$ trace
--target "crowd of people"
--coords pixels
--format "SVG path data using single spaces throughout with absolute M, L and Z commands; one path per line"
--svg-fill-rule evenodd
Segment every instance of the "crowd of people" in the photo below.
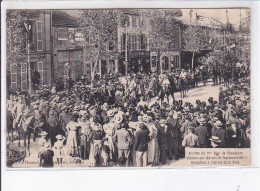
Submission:
M 53 157 L 59 166 L 63 165 L 63 158 L 67 156 L 88 161 L 88 166 L 111 166 L 111 165 L 144 167 L 150 165 L 154 166 L 167 164 L 167 160 L 179 159 L 185 157 L 185 148 L 246 148 L 250 147 L 250 77 L 246 75 L 241 75 L 224 85 L 219 85 L 219 100 L 214 100 L 211 96 L 207 102 L 198 100 L 194 104 L 173 98 L 176 91 L 176 75 L 164 74 L 131 74 L 127 77 L 119 75 L 106 77 L 96 80 L 92 87 L 84 82 L 84 78 L 73 85 L 58 92 L 54 86 L 50 91 L 46 86 L 35 92 L 34 96 L 29 99 L 24 95 L 11 94 L 7 100 L 8 124 L 13 129 L 23 128 L 25 133 L 31 125 L 34 141 L 38 141 L 39 162 L 42 167 L 53 167 Z M 183 71 L 179 76 L 186 76 Z

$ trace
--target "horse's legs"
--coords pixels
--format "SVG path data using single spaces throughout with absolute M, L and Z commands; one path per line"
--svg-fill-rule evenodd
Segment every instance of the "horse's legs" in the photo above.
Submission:
M 23 134 L 24 144 L 25 148 L 26 146 L 26 137 L 27 133 L 25 131 Z
M 18 129 L 18 146 L 20 147 L 21 146 L 20 143 L 20 133 Z
M 27 147 L 29 151 L 30 145 L 30 141 L 31 133 L 30 129 L 28 133 L 27 132 L 28 140 L 28 147 Z
M 11 143 L 13 143 L 13 129 L 11 129 Z

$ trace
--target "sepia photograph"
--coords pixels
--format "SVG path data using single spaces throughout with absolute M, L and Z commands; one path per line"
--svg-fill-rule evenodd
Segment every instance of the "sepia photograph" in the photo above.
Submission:
M 6 9 L 6 125 L 4 138 L 6 138 L 6 168 L 76 168 L 107 167 L 111 168 L 140 167 L 167 168 L 197 166 L 251 166 L 251 133 L 250 44 L 251 39 L 250 20 L 250 8 L 191 8 L 177 9 L 155 8 L 151 9 L 131 8 L 111 8 L 107 9 Z

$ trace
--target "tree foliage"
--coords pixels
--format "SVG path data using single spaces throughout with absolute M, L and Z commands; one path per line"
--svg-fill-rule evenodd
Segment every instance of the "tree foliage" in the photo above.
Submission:
M 6 31 L 7 51 L 7 65 L 11 62 L 15 62 L 16 64 L 20 64 L 20 63 L 25 61 L 26 59 L 26 31 L 24 27 L 24 23 L 27 19 L 26 17 L 22 15 L 22 11 L 18 10 L 10 10 L 8 11 L 7 12 L 7 16 L 6 25 L 7 23 Z M 9 70 L 9 67 L 7 67 L 7 70 Z
M 95 63 L 91 71 L 93 79 L 97 65 L 98 60 L 108 57 L 108 44 L 110 40 L 115 40 L 116 36 L 116 31 L 119 20 L 119 11 L 110 9 L 108 10 L 94 10 L 88 9 L 90 10 L 81 10 L 79 20 L 79 24 L 81 25 L 82 31 L 85 36 L 86 43 L 84 45 L 82 55 L 84 61 L 91 64 Z
M 182 14 L 181 10 L 177 9 L 145 9 L 143 10 L 142 11 L 142 15 L 144 19 L 144 25 L 150 27 L 150 50 L 153 51 L 158 51 L 158 50 L 162 51 L 169 50 L 175 48 L 179 45 L 173 44 L 179 42 L 175 40 L 179 38 L 178 37 L 176 31 L 177 29 L 178 31 L 178 23 L 176 19 L 177 18 L 182 16 Z

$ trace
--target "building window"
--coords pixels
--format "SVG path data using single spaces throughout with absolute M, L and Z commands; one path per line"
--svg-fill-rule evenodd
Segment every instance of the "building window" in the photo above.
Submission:
M 174 68 L 180 68 L 180 60 L 178 55 L 174 56 L 173 63 L 174 61 Z
M 109 41 L 108 45 L 108 49 L 109 51 L 113 51 L 114 49 L 114 42 L 113 41 Z
M 42 62 L 38 62 L 37 64 L 37 68 L 40 75 L 40 82 L 39 86 L 41 87 L 43 84 L 43 79 L 44 75 L 43 64 Z
M 152 67 L 156 67 L 157 56 L 156 58 L 156 56 L 152 56 Z
M 11 64 L 11 87 L 13 88 L 17 88 L 17 64 Z
M 121 20 L 121 27 L 126 27 L 126 23 L 129 28 L 130 24 L 130 20 L 128 15 L 122 15 Z
M 115 60 L 109 60 L 109 72 L 107 73 L 111 73 L 114 74 L 115 72 Z
M 74 43 L 75 41 L 75 32 L 74 28 L 68 28 L 68 38 L 70 43 Z
M 107 64 L 106 60 L 101 60 L 101 72 L 102 74 L 106 74 L 107 72 Z
M 169 58 L 166 56 L 165 56 L 161 59 L 163 60 L 162 65 L 162 69 L 165 70 L 169 70 Z
M 127 42 L 128 46 L 126 47 L 130 50 L 146 50 L 146 40 L 147 40 L 144 34 L 140 35 L 134 34 L 128 34 L 127 38 Z M 121 50 L 124 51 L 125 49 L 126 38 L 126 34 L 122 34 L 121 37 Z
M 132 27 L 138 27 L 139 25 L 139 20 L 138 16 L 132 16 Z
M 23 64 L 21 64 L 21 89 L 22 91 L 27 90 L 27 64 L 25 63 Z
M 76 30 L 75 28 L 75 41 L 82 42 L 84 41 L 84 35 L 81 29 L 77 28 Z
M 43 49 L 43 44 L 42 29 L 42 23 L 41 21 L 37 21 L 36 24 L 37 41 L 37 51 L 42 51 Z
M 146 50 L 146 38 L 144 34 L 141 34 L 141 39 L 140 40 L 141 46 L 141 50 Z
M 131 40 L 132 46 L 131 44 L 132 50 L 138 50 L 137 44 L 139 44 L 137 42 L 138 38 L 137 40 L 137 35 L 132 35 L 132 42 Z
M 58 28 L 58 40 L 68 40 L 68 29 L 66 28 Z

